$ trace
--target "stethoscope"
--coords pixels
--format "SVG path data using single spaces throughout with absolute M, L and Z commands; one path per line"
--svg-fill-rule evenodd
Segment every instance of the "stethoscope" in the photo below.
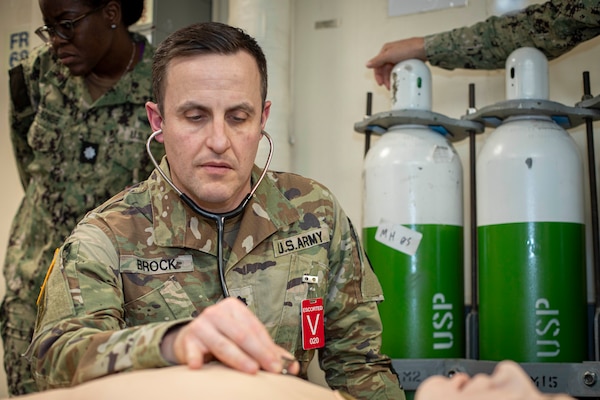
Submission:
M 262 133 L 268 140 L 270 148 L 265 166 L 258 180 L 249 193 L 234 210 L 223 213 L 212 213 L 201 208 L 188 196 L 180 190 L 176 186 L 160 167 L 158 163 L 152 154 L 150 146 L 153 139 L 158 135 L 162 133 L 162 128 L 151 134 L 146 143 L 146 149 L 149 156 L 156 169 L 167 183 L 175 190 L 183 202 L 189 206 L 192 210 L 203 217 L 214 220 L 217 227 L 217 262 L 220 282 L 223 294 L 225 298 L 229 297 L 229 293 L 225 279 L 224 272 L 223 244 L 225 220 L 239 215 L 244 209 L 260 184 L 267 172 L 271 162 L 274 145 L 272 139 L 268 133 L 263 130 Z

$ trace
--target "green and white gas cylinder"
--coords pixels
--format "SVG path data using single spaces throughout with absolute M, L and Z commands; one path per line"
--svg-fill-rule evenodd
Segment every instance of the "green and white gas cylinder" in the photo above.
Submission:
M 451 143 L 440 133 L 423 124 L 399 124 L 390 127 L 367 152 L 363 168 L 364 198 L 363 240 L 366 252 L 383 289 L 385 300 L 379 306 L 383 326 L 382 351 L 392 358 L 449 358 L 464 357 L 465 345 L 464 316 L 463 229 L 463 194 L 461 161 Z M 431 110 L 431 76 L 428 67 L 420 60 L 407 60 L 396 65 L 391 74 L 393 88 L 392 110 Z
M 507 117 L 487 138 L 477 158 L 477 193 L 479 258 L 479 357 L 484 360 L 511 359 L 520 362 L 582 362 L 586 357 L 586 306 L 583 167 L 580 153 L 572 137 L 547 115 L 520 115 Z M 545 56 L 535 48 L 521 48 L 511 53 L 506 63 L 506 91 L 508 100 L 531 99 L 548 100 L 548 65 Z

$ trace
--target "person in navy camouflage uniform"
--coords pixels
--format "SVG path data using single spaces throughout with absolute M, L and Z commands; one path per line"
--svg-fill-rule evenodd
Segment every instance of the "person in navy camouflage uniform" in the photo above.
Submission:
M 145 153 L 145 142 L 150 130 L 144 106 L 151 97 L 151 62 L 154 50 L 145 37 L 128 31 L 128 27 L 141 17 L 144 5 L 143 0 L 126 1 L 114 0 L 40 0 L 40 6 L 46 25 L 38 31 L 49 43 L 33 50 L 28 58 L 10 72 L 11 100 L 10 133 L 24 196 L 12 225 L 3 271 L 6 283 L 6 293 L 0 309 L 0 330 L 4 347 L 4 364 L 7 375 L 9 393 L 14 396 L 36 391 L 29 364 L 23 356 L 31 340 L 36 316 L 36 302 L 44 276 L 54 253 L 85 213 L 124 188 L 146 178 L 153 167 Z

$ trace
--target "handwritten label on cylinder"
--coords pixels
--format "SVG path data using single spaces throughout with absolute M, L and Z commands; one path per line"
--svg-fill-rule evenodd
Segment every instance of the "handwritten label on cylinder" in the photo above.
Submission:
M 402 225 L 384 222 L 383 222 L 378 225 L 375 240 L 385 245 L 408 255 L 413 256 L 418 249 L 422 237 L 421 233 L 410 229 Z

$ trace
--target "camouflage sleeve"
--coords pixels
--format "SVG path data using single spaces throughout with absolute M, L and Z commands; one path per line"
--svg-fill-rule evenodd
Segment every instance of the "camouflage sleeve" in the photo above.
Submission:
M 428 60 L 433 65 L 448 69 L 460 68 L 475 69 L 499 69 L 505 67 L 505 61 L 512 51 L 521 47 L 535 47 L 542 51 L 549 59 L 553 59 L 567 52 L 580 43 L 593 38 L 600 34 L 600 2 L 596 0 L 553 0 L 540 4 L 534 4 L 519 12 L 498 17 L 494 16 L 471 26 L 431 35 L 425 36 L 425 47 Z
M 33 153 L 27 142 L 28 132 L 35 116 L 35 108 L 34 104 L 36 79 L 31 73 L 32 69 L 30 63 L 35 68 L 38 64 L 35 62 L 38 58 L 31 58 L 9 70 L 10 103 L 9 107 L 10 135 L 17 168 L 22 186 L 25 190 L 28 182 L 29 178 L 26 168 L 33 159 Z
M 330 253 L 330 275 L 329 280 L 332 284 L 325 302 L 325 348 L 319 350 L 321 368 L 325 371 L 327 383 L 333 388 L 350 394 L 358 399 L 404 399 L 405 395 L 392 368 L 390 358 L 380 353 L 382 325 L 376 304 L 383 299 L 381 287 L 365 256 L 358 238 L 351 223 L 338 204 L 336 214 L 335 225 L 332 233 Z
M 28 352 L 36 381 L 40 390 L 57 387 L 66 387 L 118 372 L 171 365 L 160 355 L 160 341 L 168 329 L 183 321 L 147 324 L 127 329 L 124 319 L 122 287 L 118 271 L 118 258 L 113 244 L 104 231 L 95 226 L 83 224 L 78 227 L 57 254 L 51 266 L 38 303 L 38 317 L 33 340 Z

